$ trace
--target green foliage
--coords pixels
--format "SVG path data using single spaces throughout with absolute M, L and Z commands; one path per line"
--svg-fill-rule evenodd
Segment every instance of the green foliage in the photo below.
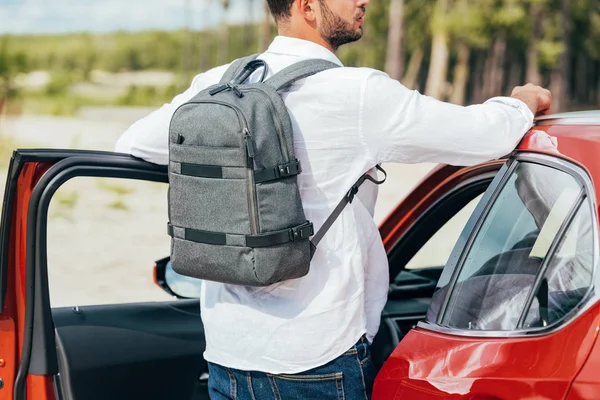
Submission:
M 88 34 L 0 36 L 0 98 L 10 92 L 14 97 L 17 93 L 13 82 L 18 73 L 41 70 L 50 71 L 52 78 L 50 84 L 40 93 L 20 93 L 26 97 L 25 111 L 68 115 L 84 105 L 160 106 L 188 87 L 195 74 L 219 65 L 224 54 L 227 61 L 258 51 L 261 25 L 241 25 L 223 26 L 211 31 L 172 31 L 118 32 L 103 34 Z M 469 47 L 471 56 L 470 66 L 483 65 L 490 57 L 496 38 L 505 39 L 506 47 L 504 58 L 508 62 L 525 62 L 529 50 L 536 48 L 538 68 L 547 81 L 550 72 L 559 66 L 561 58 L 565 53 L 588 65 L 589 81 L 598 82 L 598 67 L 594 62 L 600 61 L 600 1 L 594 0 L 404 0 L 403 37 L 405 65 L 417 48 L 424 56 L 419 77 L 421 88 L 427 74 L 432 33 L 440 29 L 448 40 L 449 52 L 448 78 L 452 80 L 452 70 L 457 61 L 456 53 L 460 45 Z M 365 28 L 362 40 L 340 48 L 337 55 L 345 65 L 383 69 L 385 65 L 389 19 L 389 0 L 371 1 L 367 8 Z M 73 90 L 74 85 L 90 82 L 96 71 L 105 71 L 114 73 L 145 70 L 169 71 L 176 75 L 175 84 L 167 86 L 133 85 L 121 88 L 117 94 L 101 98 Z M 531 40 L 536 22 L 532 16 L 532 9 L 543 9 L 539 41 Z M 481 66 L 476 77 L 472 71 L 468 85 L 471 89 L 486 74 Z M 563 25 L 570 28 L 567 43 L 563 39 Z M 567 20 L 561 16 L 564 4 L 568 6 Z M 516 78 L 524 78 L 525 64 Z

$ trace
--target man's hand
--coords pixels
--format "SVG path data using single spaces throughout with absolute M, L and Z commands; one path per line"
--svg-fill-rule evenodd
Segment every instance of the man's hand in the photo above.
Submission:
M 550 108 L 552 100 L 552 96 L 550 91 L 544 88 L 529 83 L 524 86 L 518 86 L 514 88 L 511 94 L 511 97 L 521 100 L 530 108 L 534 116 L 546 115 L 550 113 Z

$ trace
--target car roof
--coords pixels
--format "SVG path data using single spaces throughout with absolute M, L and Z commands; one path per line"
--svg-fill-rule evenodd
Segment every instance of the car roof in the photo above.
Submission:
M 600 110 L 586 110 L 553 114 L 536 118 L 534 125 L 518 146 L 518 151 L 531 151 L 565 158 L 578 164 L 588 172 L 593 183 L 596 188 L 600 188 Z M 600 204 L 600 190 L 596 190 L 596 198 Z
M 537 117 L 535 121 L 537 126 L 554 125 L 600 125 L 600 110 L 587 110 L 583 111 L 577 111 L 553 114 L 544 116 Z

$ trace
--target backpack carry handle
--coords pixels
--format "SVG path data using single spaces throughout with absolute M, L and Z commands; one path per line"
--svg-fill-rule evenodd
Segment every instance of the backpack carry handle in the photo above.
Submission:
M 230 84 L 241 84 L 245 82 L 251 74 L 259 68 L 263 66 L 263 71 L 259 82 L 263 82 L 266 76 L 267 70 L 268 72 L 268 67 L 265 61 L 256 59 L 247 63 L 239 73 L 231 80 Z

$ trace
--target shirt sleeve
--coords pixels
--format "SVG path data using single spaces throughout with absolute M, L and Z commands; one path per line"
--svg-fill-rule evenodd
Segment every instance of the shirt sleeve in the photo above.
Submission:
M 382 72 L 373 70 L 363 83 L 361 98 L 359 129 L 362 139 L 367 147 L 366 151 L 375 163 L 392 162 L 410 163 L 429 162 L 456 165 L 473 165 L 503 156 L 511 152 L 518 144 L 523 136 L 533 125 L 534 115 L 525 103 L 517 99 L 506 97 L 497 97 L 490 99 L 484 103 L 465 107 L 443 102 L 408 89 Z
M 115 147 L 115 151 L 121 153 L 126 153 L 156 164 L 167 165 L 169 160 L 168 147 L 169 127 L 171 118 L 178 107 L 189 100 L 202 90 L 209 86 L 218 82 L 229 65 L 224 65 L 200 74 L 193 79 L 192 83 L 188 89 L 174 97 L 170 103 L 165 104 L 145 117 L 133 123 L 121 136 L 118 140 Z

